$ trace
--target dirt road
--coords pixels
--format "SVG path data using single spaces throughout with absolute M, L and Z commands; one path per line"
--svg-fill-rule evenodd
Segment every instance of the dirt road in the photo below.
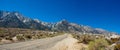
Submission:
M 41 39 L 30 41 L 23 42 L 10 44 L 0 45 L 0 50 L 80 50 L 81 46 L 77 44 L 77 40 L 73 38 L 69 35 L 67 34 L 63 34 L 65 35 L 62 35 L 50 38 Z

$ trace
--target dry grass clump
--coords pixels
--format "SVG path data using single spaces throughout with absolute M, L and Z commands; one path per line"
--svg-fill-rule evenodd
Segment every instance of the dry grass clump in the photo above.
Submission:
M 120 43 L 118 45 L 117 43 L 114 47 L 114 50 L 120 50 Z
M 111 38 L 110 42 L 113 43 L 118 42 L 120 39 L 120 38 Z
M 96 36 L 87 34 L 82 34 L 76 35 L 78 34 L 72 34 L 74 38 L 78 39 L 80 44 L 81 43 L 87 44 L 91 41 L 95 40 L 96 38 Z
M 89 47 L 88 45 L 89 50 L 108 50 L 105 48 L 107 48 L 109 44 L 108 43 L 105 39 L 101 38 L 103 39 L 96 39 L 93 41 L 89 42 Z
M 90 34 L 72 34 L 74 38 L 78 39 L 80 44 L 81 43 L 88 45 L 88 46 L 87 50 L 106 50 L 106 49 L 109 45 L 109 43 L 107 39 L 106 40 L 104 35 Z
M 24 34 L 20 34 L 16 35 L 17 40 L 22 41 L 26 40 L 25 39 L 23 35 Z

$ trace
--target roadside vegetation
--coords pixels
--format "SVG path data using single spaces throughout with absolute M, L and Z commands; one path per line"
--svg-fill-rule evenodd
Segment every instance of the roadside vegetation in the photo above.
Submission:
M 13 28 L 0 28 L 0 44 L 8 43 L 12 43 L 16 42 L 25 41 L 39 39 L 43 38 L 54 37 L 55 36 L 65 34 L 62 32 L 55 32 L 47 31 L 37 30 L 27 29 Z M 12 41 L 10 42 L 5 42 L 7 41 Z
M 101 38 L 103 39 L 95 39 L 94 41 L 90 41 L 88 45 L 88 49 L 91 50 L 107 50 L 108 44 L 108 43 L 105 39 Z
M 13 28 L 0 28 L 0 44 L 12 43 L 17 42 L 25 41 L 39 39 L 45 38 L 52 37 L 64 34 L 64 32 L 57 32 L 45 31 L 39 30 L 27 29 Z M 78 43 L 81 43 L 86 45 L 88 46 L 82 49 L 83 50 L 120 50 L 120 37 L 118 38 L 114 38 L 108 39 L 104 36 L 106 35 L 98 34 L 84 34 L 70 33 L 74 36 L 72 37 L 78 40 Z M 112 44 L 117 44 L 115 45 L 114 45 L 111 47 Z
M 117 41 L 120 41 L 120 38 L 115 38 L 107 39 L 106 40 L 105 35 L 93 34 L 74 34 L 76 33 L 72 34 L 74 38 L 76 38 L 78 41 L 79 39 L 78 43 L 82 43 L 87 45 L 89 47 L 87 47 L 82 50 L 120 50 L 120 42 Z M 117 44 L 111 47 L 112 43 L 113 44 L 115 43 Z M 117 42 L 119 43 L 116 43 Z

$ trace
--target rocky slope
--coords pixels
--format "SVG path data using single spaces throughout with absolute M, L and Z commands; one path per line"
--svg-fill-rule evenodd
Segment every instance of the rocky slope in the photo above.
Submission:
M 51 23 L 43 22 L 36 19 L 32 19 L 28 18 L 27 17 L 23 15 L 18 12 L 12 11 L 14 12 L 4 11 L 0 11 L 0 27 L 11 28 L 26 28 L 33 29 L 44 30 L 55 31 L 66 32 L 81 33 L 90 33 L 97 34 L 95 33 L 100 34 L 115 34 L 113 32 L 109 32 L 105 30 L 96 28 L 93 28 L 89 26 L 78 25 L 78 24 L 67 22 L 69 21 L 63 20 L 61 21 L 53 24 Z

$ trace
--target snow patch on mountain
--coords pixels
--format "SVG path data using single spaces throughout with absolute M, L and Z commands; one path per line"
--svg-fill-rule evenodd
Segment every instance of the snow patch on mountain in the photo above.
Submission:
M 1 24 L 0 22 L 0 27 L 7 27 L 5 26 L 10 27 L 11 27 L 11 26 L 14 27 L 14 25 L 16 29 L 16 27 L 20 28 L 24 28 L 22 27 L 27 28 L 32 28 L 42 30 L 49 29 L 51 31 L 55 31 L 70 32 L 76 32 L 79 33 L 77 32 L 84 33 L 89 33 L 104 34 L 109 34 L 114 32 L 109 32 L 105 30 L 97 28 L 93 28 L 89 26 L 80 25 L 75 23 L 71 23 L 64 19 L 62 21 L 55 23 L 50 23 L 41 21 L 37 19 L 34 19 L 28 18 L 22 15 L 18 12 L 14 12 L 0 11 L 0 20 Z M 10 26 L 9 26 L 10 23 L 12 25 Z M 8 21 L 10 22 L 5 22 Z M 8 25 L 6 25 L 7 23 Z
M 35 21 L 39 23 L 40 23 L 39 19 L 32 19 Z

